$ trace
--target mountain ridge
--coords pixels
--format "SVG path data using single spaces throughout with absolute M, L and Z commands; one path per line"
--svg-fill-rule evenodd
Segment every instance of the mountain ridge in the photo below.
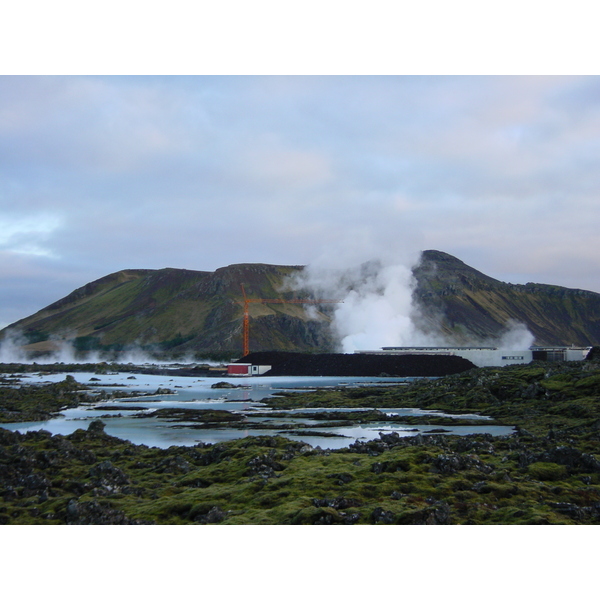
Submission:
M 300 265 L 275 265 L 263 263 L 239 263 L 209 271 L 170 268 L 121 270 L 88 283 L 32 315 L 10 325 L 0 332 L 3 338 L 20 332 L 29 351 L 40 352 L 50 350 L 58 339 L 70 341 L 78 351 L 120 351 L 135 347 L 172 355 L 194 354 L 198 356 L 241 355 L 243 302 L 241 283 L 250 298 L 297 298 L 292 291 L 282 292 L 284 281 L 306 269 Z M 413 271 L 415 282 L 413 297 L 417 307 L 417 324 L 422 331 L 439 335 L 449 342 L 460 345 L 498 338 L 514 322 L 524 323 L 535 337 L 537 345 L 600 345 L 600 293 L 538 283 L 514 284 L 501 282 L 475 269 L 452 255 L 436 250 L 425 250 Z M 308 314 L 302 304 L 264 304 L 256 302 L 249 305 L 251 328 L 251 350 L 256 351 L 275 350 L 313 352 L 331 352 L 337 348 L 330 325 L 334 309 L 333 305 L 322 305 Z
M 538 345 L 597 345 L 600 341 L 600 294 L 589 291 L 539 283 L 515 284 L 505 283 L 483 274 L 450 255 L 437 251 L 425 251 L 419 264 L 413 272 L 418 283 L 415 292 L 424 315 L 425 327 L 437 329 L 459 342 L 478 338 L 483 340 L 499 336 L 509 323 L 523 323 L 533 334 Z M 432 269 L 439 272 L 440 268 L 445 271 L 442 277 L 432 275 Z M 460 332 L 468 324 L 466 332 Z

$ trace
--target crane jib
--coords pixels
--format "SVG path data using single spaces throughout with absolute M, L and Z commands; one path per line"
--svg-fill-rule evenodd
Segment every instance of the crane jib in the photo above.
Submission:
M 337 303 L 343 303 L 343 300 L 317 299 L 278 299 L 248 298 L 243 284 L 241 284 L 244 305 L 243 316 L 243 356 L 250 354 L 249 345 L 249 305 L 252 303 L 260 303 L 265 304 L 269 303 L 284 304 L 314 304 Z

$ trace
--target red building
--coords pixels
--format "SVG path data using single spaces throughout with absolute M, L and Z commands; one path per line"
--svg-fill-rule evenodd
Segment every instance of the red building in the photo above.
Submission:
M 242 376 L 261 375 L 265 373 L 271 369 L 271 365 L 253 365 L 249 363 L 230 363 L 227 367 L 227 372 L 228 376 Z
M 228 365 L 228 370 L 227 374 L 231 376 L 246 376 L 250 375 L 252 365 L 249 363 L 232 363 Z

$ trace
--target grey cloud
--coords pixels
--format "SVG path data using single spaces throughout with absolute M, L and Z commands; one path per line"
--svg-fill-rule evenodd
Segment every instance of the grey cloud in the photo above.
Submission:
M 434 247 L 454 254 L 493 276 L 567 284 L 596 290 L 598 210 L 600 117 L 599 77 L 0 77 L 0 222 L 19 223 L 46 215 L 54 229 L 29 227 L 3 241 L 0 271 L 18 263 L 24 268 L 20 284 L 6 275 L 5 283 L 16 292 L 0 306 L 0 322 L 15 318 L 14 299 L 31 284 L 64 296 L 69 287 L 126 267 L 157 268 L 168 266 L 209 270 L 235 262 L 308 263 L 330 253 L 365 259 L 371 254 L 401 254 Z M 34 252 L 47 253 L 47 275 L 29 266 L 42 264 Z M 47 297 L 37 294 L 40 309 Z M 568 269 L 564 257 L 578 265 Z M 55 287 L 44 284 L 54 276 Z

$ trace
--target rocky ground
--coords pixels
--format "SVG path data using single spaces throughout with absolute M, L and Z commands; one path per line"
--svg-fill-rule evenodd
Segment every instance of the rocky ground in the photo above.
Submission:
M 33 431 L 24 435 L 0 429 L 0 523 L 9 524 L 457 524 L 594 524 L 600 522 L 600 365 L 594 360 L 577 363 L 535 363 L 525 366 L 478 369 L 432 381 L 422 381 L 406 386 L 323 391 L 280 396 L 269 401 L 274 408 L 303 407 L 418 407 L 462 414 L 477 413 L 492 416 L 496 423 L 517 426 L 517 432 L 510 437 L 433 435 L 402 438 L 395 434 L 381 434 L 378 440 L 356 443 L 344 450 L 326 451 L 280 437 L 250 437 L 226 443 L 160 449 L 137 445 L 106 435 L 99 419 L 68 436 Z M 55 391 L 63 396 L 55 405 L 39 407 L 53 412 L 58 405 L 77 401 L 83 391 L 74 388 Z M 23 391 L 22 402 L 29 402 L 34 411 L 36 399 Z M 0 406 L 7 407 L 3 386 Z

